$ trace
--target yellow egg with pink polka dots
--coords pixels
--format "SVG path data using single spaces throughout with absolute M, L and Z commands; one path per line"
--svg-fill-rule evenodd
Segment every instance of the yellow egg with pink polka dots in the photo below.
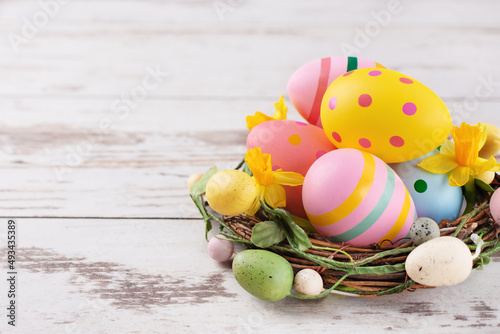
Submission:
M 335 146 L 329 141 L 324 132 L 320 127 L 302 122 L 298 122 L 290 120 L 275 120 L 262 123 L 254 127 L 249 134 L 247 140 L 247 149 L 251 149 L 256 147 L 260 147 L 263 153 L 271 154 L 272 169 L 294 172 L 305 176 L 311 165 L 320 157 L 326 153 L 335 149 Z M 302 200 L 302 186 L 284 186 L 286 193 L 286 209 L 295 215 L 307 219 Z
M 327 137 L 337 148 L 353 148 L 366 151 L 378 157 L 387 163 L 393 163 L 413 160 L 432 151 L 442 144 L 449 134 L 452 127 L 452 122 L 450 114 L 444 103 L 433 91 L 423 84 L 408 76 L 392 70 L 380 68 L 365 68 L 348 72 L 336 79 L 327 89 L 322 100 L 321 111 L 321 121 Z

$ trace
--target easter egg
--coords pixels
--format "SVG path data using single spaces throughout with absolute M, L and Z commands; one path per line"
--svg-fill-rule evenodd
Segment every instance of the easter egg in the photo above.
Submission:
M 310 123 L 321 127 L 320 111 L 322 98 L 327 88 L 336 78 L 345 73 L 360 68 L 383 68 L 385 67 L 371 60 L 358 57 L 350 57 L 341 56 L 337 57 L 330 57 L 316 60 L 308 63 L 302 66 L 295 71 L 290 78 L 287 85 L 287 89 L 290 100 L 299 113 Z
M 435 150 L 423 156 L 413 160 L 399 163 L 391 164 L 390 165 L 402 180 L 405 184 L 415 204 L 418 216 L 430 218 L 439 223 L 444 219 L 449 219 L 452 221 L 459 217 L 463 202 L 463 195 L 461 187 L 450 186 L 447 174 L 437 174 L 429 172 L 416 165 L 429 156 L 439 154 L 439 150 Z
M 316 126 L 302 122 L 298 122 L 290 120 L 276 120 L 262 123 L 253 128 L 249 134 L 247 140 L 247 149 L 251 149 L 256 147 L 260 147 L 263 153 L 271 154 L 271 161 L 273 165 L 273 170 L 281 169 L 285 171 L 295 172 L 305 176 L 310 166 L 321 156 L 327 152 L 335 149 L 335 147 L 326 137 L 323 130 Z M 286 209 L 295 215 L 303 218 L 307 218 L 302 202 L 302 186 L 284 186 L 287 197 L 287 202 Z
M 335 242 L 344 242 L 351 245 L 364 246 L 376 243 L 382 246 L 388 246 L 392 243 L 398 243 L 401 239 L 409 237 L 409 232 L 413 221 L 417 218 L 414 204 L 410 194 L 401 180 L 391 168 L 380 159 L 369 153 L 354 149 L 337 149 L 324 155 L 313 164 L 306 175 L 303 186 L 303 204 L 309 219 L 318 232 L 328 237 Z
M 464 281 L 471 273 L 473 262 L 470 250 L 462 240 L 451 236 L 445 236 L 430 240 L 420 245 L 410 252 L 405 262 L 405 270 L 410 278 L 420 284 L 431 286 L 449 286 L 458 284 Z
M 323 98 L 321 108 L 321 120 L 327 136 L 337 148 L 353 148 L 363 150 L 373 154 L 388 163 L 401 162 L 415 159 L 434 150 L 446 139 L 452 128 L 452 122 L 451 117 L 443 101 L 430 89 L 418 81 L 398 72 L 382 68 L 374 69 L 363 68 L 346 73 L 334 81 L 328 88 Z
M 500 225 L 500 193 L 499 188 L 494 192 L 490 199 L 490 209 L 491 215 L 495 222 L 499 225 Z

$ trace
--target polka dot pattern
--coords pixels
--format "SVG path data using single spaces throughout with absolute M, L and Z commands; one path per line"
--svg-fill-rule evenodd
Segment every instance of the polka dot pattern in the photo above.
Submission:
M 302 122 L 294 122 L 298 125 L 302 126 L 306 126 L 309 124 Z
M 345 77 L 350 75 L 354 72 L 352 71 L 350 71 L 345 73 L 341 76 Z
M 417 110 L 417 108 L 415 104 L 411 102 L 408 102 L 404 104 L 402 108 L 403 113 L 409 116 L 411 116 L 415 114 Z
M 451 118 L 445 105 L 430 89 L 419 82 L 401 73 L 383 68 L 372 68 L 357 68 L 354 75 L 348 72 L 336 79 L 330 85 L 325 92 L 321 108 L 321 124 L 332 143 L 339 148 L 356 148 L 376 155 L 387 163 L 392 163 L 405 161 L 418 154 L 424 155 L 432 145 L 417 145 L 423 140 L 430 141 L 437 146 L 447 138 L 444 134 L 451 125 Z
M 369 107 L 372 103 L 372 97 L 368 94 L 363 94 L 359 96 L 358 100 L 358 104 L 362 107 Z
M 415 191 L 419 193 L 423 193 L 427 190 L 428 186 L 425 180 L 420 179 L 416 181 L 415 180 L 414 187 Z
M 390 138 L 390 144 L 395 147 L 402 147 L 404 144 L 404 139 L 398 136 L 394 136 Z
M 369 148 L 371 147 L 371 143 L 370 140 L 369 140 L 365 138 L 361 138 L 360 140 L 359 138 L 359 144 L 364 148 Z
M 300 136 L 296 134 L 292 134 L 288 139 L 289 143 L 292 145 L 296 146 L 300 144 L 302 140 Z
M 330 110 L 334 110 L 337 104 L 337 99 L 334 95 L 329 101 L 329 106 Z

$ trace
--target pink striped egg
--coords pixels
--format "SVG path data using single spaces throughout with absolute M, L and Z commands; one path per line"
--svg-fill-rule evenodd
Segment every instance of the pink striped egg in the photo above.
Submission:
M 320 59 L 310 62 L 302 66 L 295 71 L 290 78 L 287 85 L 287 89 L 290 100 L 296 109 L 309 123 L 322 127 L 320 114 L 322 98 L 327 88 L 336 78 L 345 73 L 360 68 L 385 68 L 385 67 L 373 61 L 358 57 L 350 57 L 341 56 Z
M 309 219 L 318 232 L 328 237 L 333 241 L 358 246 L 365 246 L 376 243 L 382 246 L 388 246 L 392 243 L 397 243 L 408 236 L 412 223 L 417 217 L 415 206 L 411 197 L 403 182 L 387 164 L 372 154 L 355 149 L 338 149 L 324 155 L 311 166 L 305 178 L 303 186 L 303 204 Z
M 295 172 L 305 176 L 310 166 L 321 156 L 327 152 L 335 149 L 335 147 L 328 139 L 322 129 L 316 126 L 302 122 L 298 122 L 290 120 L 276 120 L 262 123 L 253 128 L 247 138 L 247 149 L 251 149 L 256 147 L 260 147 L 263 153 L 270 154 L 273 170 L 281 169 L 285 171 Z M 295 215 L 303 218 L 307 218 L 302 202 L 302 186 L 285 186 L 287 201 L 286 209 Z

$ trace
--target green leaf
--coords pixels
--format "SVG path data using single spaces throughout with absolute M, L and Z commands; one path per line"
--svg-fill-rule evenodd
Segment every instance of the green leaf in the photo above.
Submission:
M 206 186 L 209 180 L 217 171 L 217 170 L 216 166 L 212 166 L 196 183 L 194 183 L 191 189 L 191 193 L 195 196 L 199 196 L 206 192 Z
M 462 187 L 463 191 L 467 204 L 464 214 L 466 214 L 472 211 L 475 204 L 476 204 L 477 194 L 477 190 L 476 185 L 474 181 L 474 177 L 472 176 L 471 176 L 468 182 Z
M 248 175 L 253 176 L 253 173 L 252 172 L 246 163 L 243 166 L 243 172 L 247 173 Z
M 267 248 L 271 246 L 275 245 L 284 240 L 285 236 L 285 231 L 280 223 L 273 221 L 264 221 L 255 225 L 252 231 L 251 242 L 258 247 L 263 248 Z
M 291 247 L 303 251 L 309 249 L 312 245 L 307 235 L 301 227 L 300 227 L 294 222 L 289 213 L 282 209 L 273 209 L 266 204 L 265 202 L 261 202 L 261 207 L 268 213 L 272 216 L 282 221 L 284 229 L 285 229 L 286 237 Z
M 208 234 L 212 229 L 211 219 L 210 218 L 203 203 L 203 199 L 199 196 L 195 196 L 191 194 L 190 196 L 202 215 L 203 219 L 205 222 L 205 237 L 208 242 Z
M 309 220 L 304 219 L 300 217 L 292 215 L 291 217 L 295 223 L 301 227 L 306 233 L 318 233 L 314 227 Z
M 482 180 L 477 178 L 475 178 L 475 185 L 481 189 L 487 192 L 493 193 L 495 190 L 488 184 Z

